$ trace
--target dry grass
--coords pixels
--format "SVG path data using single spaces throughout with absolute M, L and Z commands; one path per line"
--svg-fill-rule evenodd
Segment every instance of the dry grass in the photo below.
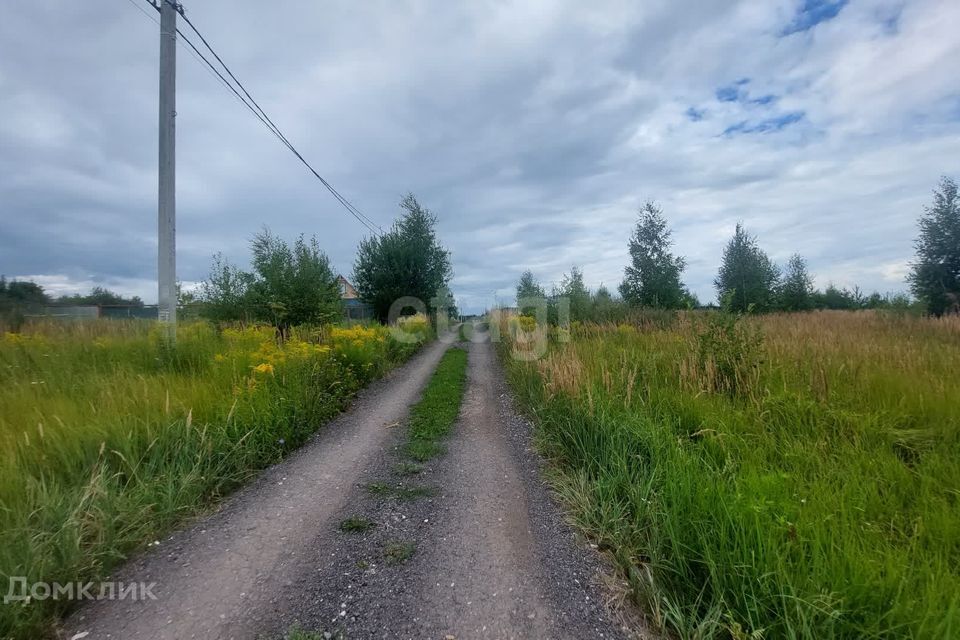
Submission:
M 552 343 L 548 355 L 533 364 L 508 358 L 511 380 L 539 420 L 542 443 L 566 479 L 561 483 L 579 524 L 614 554 L 638 597 L 662 626 L 683 637 L 909 637 L 951 638 L 960 627 L 960 433 L 960 318 L 929 319 L 872 312 L 820 312 L 747 318 L 730 330 L 721 318 L 679 313 L 671 327 L 655 323 L 575 327 L 570 344 Z
M 326 420 L 340 411 L 359 387 L 411 353 L 417 346 L 395 343 L 383 327 L 318 328 L 298 330 L 281 345 L 270 327 L 240 327 L 218 331 L 202 321 L 181 326 L 176 349 L 163 342 L 154 322 L 107 321 L 66 323 L 43 322 L 27 325 L 22 333 L 0 334 L 0 578 L 23 576 L 31 583 L 100 580 L 130 552 L 239 485 L 258 469 L 273 463 L 306 440 Z M 0 606 L 0 637 L 40 638 L 67 602 L 46 600 Z

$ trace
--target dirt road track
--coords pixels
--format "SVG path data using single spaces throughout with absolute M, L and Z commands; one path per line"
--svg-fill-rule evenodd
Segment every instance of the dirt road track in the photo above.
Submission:
M 538 475 L 538 456 L 531 450 L 528 425 L 516 415 L 493 347 L 487 343 L 470 345 L 468 389 L 444 471 L 447 499 L 440 507 L 438 531 L 441 543 L 429 545 L 421 564 L 427 569 L 418 585 L 429 608 L 428 620 L 436 626 L 437 638 L 450 634 L 458 638 L 606 638 L 620 637 L 601 603 L 602 595 L 594 583 L 596 567 L 594 554 L 575 541 Z
M 104 638 L 127 640 L 254 638 L 261 629 L 270 625 L 271 600 L 317 543 L 318 534 L 332 536 L 332 519 L 349 499 L 357 477 L 392 435 L 385 425 L 403 420 L 448 345 L 436 341 L 415 358 L 363 392 L 350 410 L 324 427 L 316 437 L 290 457 L 263 473 L 252 485 L 232 496 L 218 513 L 167 540 L 117 573 L 116 580 L 157 583 L 155 601 L 101 601 L 83 608 L 67 621 L 65 638 L 87 631 L 89 640 Z
M 69 632 L 90 631 L 86 639 L 126 638 L 278 638 L 294 625 L 353 638 L 626 638 L 602 603 L 607 595 L 597 582 L 597 555 L 574 537 L 540 477 L 540 461 L 530 444 L 530 425 L 516 415 L 492 344 L 469 344 L 468 387 L 447 454 L 431 463 L 413 482 L 440 488 L 438 496 L 407 502 L 370 495 L 363 485 L 370 482 L 412 482 L 394 472 L 403 432 L 383 427 L 404 418 L 445 348 L 435 343 L 413 361 L 367 391 L 348 412 L 323 429 L 320 435 L 295 455 L 265 473 L 255 484 L 232 498 L 221 512 L 169 540 L 126 568 L 118 579 L 158 582 L 156 603 L 100 602 L 79 611 L 68 622 Z M 398 540 L 417 550 L 409 561 L 396 567 L 383 561 L 383 548 Z M 336 529 L 341 518 L 360 515 L 379 523 L 367 534 L 343 534 Z

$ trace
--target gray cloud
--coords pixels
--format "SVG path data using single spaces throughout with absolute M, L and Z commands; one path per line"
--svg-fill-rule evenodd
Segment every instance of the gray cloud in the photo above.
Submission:
M 583 266 L 589 284 L 616 286 L 627 258 L 626 241 L 641 201 L 658 199 L 674 227 L 677 250 L 690 258 L 686 281 L 704 300 L 713 298 L 712 281 L 724 243 L 741 219 L 777 261 L 798 250 L 807 256 L 819 281 L 883 290 L 900 290 L 917 218 L 940 174 L 960 174 L 960 96 L 950 62 L 960 56 L 960 7 L 948 0 L 862 0 L 801 31 L 791 32 L 802 2 L 787 0 L 766 3 L 711 1 L 680 7 L 671 2 L 485 2 L 263 3 L 212 1 L 185 3 L 191 17 L 309 160 L 368 215 L 386 227 L 396 215 L 399 196 L 410 190 L 439 215 L 441 237 L 454 253 L 455 292 L 471 310 L 508 298 L 520 271 L 530 267 L 545 283 L 556 282 L 573 263 Z M 157 26 L 124 0 L 109 0 L 92 7 L 78 3 L 14 3 L 0 25 L 0 273 L 38 277 L 56 293 L 103 283 L 154 300 Z M 348 273 L 363 230 L 323 189 L 183 48 L 178 67 L 178 269 L 183 281 L 201 280 L 217 250 L 244 264 L 249 239 L 264 223 L 283 236 L 316 235 L 338 269 Z M 736 100 L 718 100 L 718 89 L 739 86 Z M 773 125 L 799 112 L 805 116 L 789 126 Z

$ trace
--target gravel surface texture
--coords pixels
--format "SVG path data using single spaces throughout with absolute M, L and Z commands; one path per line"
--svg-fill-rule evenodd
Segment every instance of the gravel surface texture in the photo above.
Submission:
M 460 416 L 446 444 L 448 451 L 413 473 L 404 466 L 405 419 L 447 346 L 437 342 L 391 375 L 367 389 L 349 411 L 322 429 L 312 442 L 235 495 L 216 514 L 175 535 L 127 565 L 116 579 L 158 582 L 157 602 L 110 601 L 83 607 L 67 621 L 65 637 L 88 630 L 87 638 L 279 639 L 296 626 L 332 638 L 434 638 L 442 640 L 476 638 L 638 638 L 622 627 L 606 605 L 611 599 L 599 554 L 572 531 L 542 478 L 542 460 L 532 447 L 530 423 L 517 414 L 492 344 L 466 343 L 451 347 L 469 350 L 468 381 Z M 375 524 L 361 533 L 340 531 L 341 521 L 361 517 Z M 412 489 L 426 495 L 397 495 Z
M 517 413 L 492 344 L 470 343 L 456 347 L 469 349 L 468 382 L 460 417 L 447 442 L 448 452 L 428 463 L 416 475 L 401 474 L 403 433 L 400 429 L 383 455 L 364 473 L 348 509 L 339 513 L 340 520 L 357 516 L 377 524 L 363 533 L 339 533 L 333 546 L 317 549 L 313 564 L 318 568 L 293 590 L 273 630 L 275 637 L 296 626 L 347 638 L 437 638 L 637 638 L 621 627 L 605 603 L 612 599 L 599 575 L 605 569 L 596 551 L 571 531 L 543 479 L 543 461 L 531 445 L 532 425 Z M 370 494 L 368 485 L 380 482 L 399 489 L 425 487 L 435 490 L 435 495 L 409 500 Z M 384 551 L 404 545 L 414 553 L 401 564 L 391 564 Z
M 162 541 L 115 573 L 114 581 L 155 583 L 156 600 L 102 600 L 81 607 L 65 621 L 63 638 L 85 633 L 88 640 L 106 639 L 131 640 L 253 638 L 270 626 L 285 589 L 336 533 L 334 516 L 351 501 L 356 479 L 393 437 L 390 425 L 403 421 L 449 344 L 435 341 L 409 361 L 362 391 L 349 410 L 323 427 L 309 443 L 278 464 L 264 471 L 255 481 L 226 500 L 219 511 Z

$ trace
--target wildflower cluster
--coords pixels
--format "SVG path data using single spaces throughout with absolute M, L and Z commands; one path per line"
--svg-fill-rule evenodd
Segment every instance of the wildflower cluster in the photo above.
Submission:
M 2 342 L 6 345 L 20 345 L 26 347 L 48 347 L 48 342 L 44 336 L 34 333 L 24 333 L 4 332 Z
M 357 325 L 350 327 L 331 327 L 329 338 L 338 361 L 350 368 L 361 380 L 368 379 L 379 373 L 375 369 L 379 363 L 383 361 L 387 354 L 389 334 L 386 329 L 378 325 Z
M 72 322 L 30 319 L 15 333 L 0 328 L 0 542 L 0 576 L 30 576 L 32 580 L 97 580 L 111 573 L 119 560 L 142 544 L 145 531 L 158 532 L 205 507 L 308 440 L 320 426 L 343 410 L 363 384 L 403 361 L 418 345 L 399 343 L 387 329 L 376 327 L 297 326 L 280 333 L 272 326 L 240 325 L 221 327 L 202 321 L 180 323 L 175 343 L 168 341 L 166 328 L 142 319 L 94 319 Z M 59 606 L 51 600 L 31 602 L 29 607 L 0 606 L 0 637 L 44 638 Z
M 392 359 L 394 346 L 387 329 L 378 325 L 357 325 L 348 327 L 330 326 L 311 332 L 299 332 L 282 341 L 278 340 L 274 328 L 265 326 L 231 327 L 221 331 L 227 349 L 212 355 L 213 364 L 234 367 L 239 371 L 247 372 L 248 379 L 240 387 L 254 388 L 269 375 L 287 373 L 294 367 L 319 364 L 331 360 L 344 367 L 359 381 L 367 380 L 383 372 L 379 368 Z
M 397 320 L 397 326 L 404 332 L 420 336 L 423 338 L 427 336 L 430 330 L 430 322 L 426 315 L 418 313 L 410 316 L 403 316 Z

